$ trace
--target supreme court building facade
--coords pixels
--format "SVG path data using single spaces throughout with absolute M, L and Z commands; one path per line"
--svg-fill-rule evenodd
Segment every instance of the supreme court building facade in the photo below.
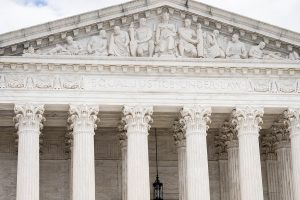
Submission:
M 300 34 L 241 16 L 197 2 L 182 0 L 136 0 L 123 4 L 0 35 L 0 200 L 152 200 L 152 184 L 155 179 L 155 148 L 154 129 L 158 135 L 158 163 L 160 178 L 164 185 L 164 200 L 300 200 Z

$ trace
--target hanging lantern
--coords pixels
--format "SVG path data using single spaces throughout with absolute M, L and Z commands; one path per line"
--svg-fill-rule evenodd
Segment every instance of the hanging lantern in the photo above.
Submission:
M 154 183 L 153 184 L 154 191 L 153 194 L 154 195 L 153 200 L 163 200 L 163 182 L 162 184 L 159 180 L 158 169 L 157 152 L 157 140 L 156 127 L 155 129 L 155 136 L 156 152 L 156 179 Z
M 159 180 L 159 178 L 157 175 L 155 182 L 153 184 L 154 189 L 154 193 L 152 194 L 154 194 L 154 198 L 152 199 L 157 200 L 163 200 L 163 182 L 162 184 Z

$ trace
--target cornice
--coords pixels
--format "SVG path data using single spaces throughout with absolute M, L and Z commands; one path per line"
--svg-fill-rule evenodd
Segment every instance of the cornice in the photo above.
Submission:
M 220 76 L 234 75 L 238 76 L 259 75 L 292 77 L 297 78 L 300 74 L 300 62 L 285 60 L 245 60 L 239 59 L 235 60 L 223 59 L 214 59 L 166 58 L 152 58 L 114 57 L 98 57 L 76 56 L 47 56 L 25 57 L 14 57 L 10 56 L 6 57 L 0 57 L 0 73 L 19 72 L 34 72 L 57 73 L 76 73 L 80 72 L 85 73 L 100 74 L 104 73 L 111 74 L 142 74 L 165 75 L 184 75 L 201 76 L 205 75 Z

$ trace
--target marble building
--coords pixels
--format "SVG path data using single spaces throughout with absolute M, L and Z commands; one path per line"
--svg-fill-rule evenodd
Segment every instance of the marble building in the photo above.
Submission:
M 158 163 L 161 180 L 164 184 L 164 200 L 300 200 L 300 98 L 300 34 L 203 4 L 198 2 L 182 0 L 136 0 L 120 5 L 106 8 L 0 35 L 0 200 L 152 200 L 152 184 L 155 179 L 155 149 L 154 130 L 158 135 Z

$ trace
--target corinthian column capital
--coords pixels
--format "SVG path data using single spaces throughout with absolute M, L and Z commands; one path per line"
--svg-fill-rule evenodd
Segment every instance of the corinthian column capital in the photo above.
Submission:
M 44 105 L 36 104 L 31 104 L 27 103 L 25 104 L 16 104 L 14 108 L 14 111 L 16 115 L 14 118 L 15 124 L 16 122 L 15 127 L 19 130 L 18 132 L 26 130 L 31 131 L 33 130 L 38 131 L 42 129 L 43 127 L 43 123 L 45 120 L 44 116 L 43 118 L 44 109 Z
M 89 131 L 93 133 L 94 133 L 94 129 L 98 128 L 97 127 L 97 122 L 100 120 L 96 117 L 99 111 L 99 107 L 95 105 L 88 105 L 83 104 L 79 105 L 70 105 L 68 122 L 70 123 L 70 129 L 73 130 L 73 135 L 82 131 L 84 132 Z
M 125 121 L 121 120 L 121 122 L 119 123 L 117 127 L 117 131 L 119 132 L 118 135 L 119 140 L 121 148 L 122 147 L 127 147 L 127 131 L 125 129 L 125 125 L 126 125 Z
M 175 141 L 175 145 L 178 147 L 184 147 L 186 146 L 186 142 L 185 133 L 183 129 L 184 125 L 185 124 L 183 124 L 179 121 L 178 120 L 173 123 L 173 137 Z
M 298 134 L 300 135 L 300 107 L 293 107 L 295 108 L 290 108 L 284 112 L 285 123 L 289 126 L 290 132 L 290 136 L 292 137 Z
M 151 106 L 143 106 L 137 105 L 139 106 L 124 106 L 123 111 L 124 116 L 122 120 L 125 121 L 126 125 L 124 127 L 125 130 L 127 130 L 127 135 L 130 131 L 131 134 L 133 132 L 144 133 L 148 134 L 148 130 L 151 128 L 150 123 L 152 123 L 152 119 L 151 116 L 153 113 L 153 107 Z
M 182 117 L 181 122 L 185 124 L 184 129 L 188 135 L 194 132 L 198 132 L 205 133 L 206 135 L 206 131 L 208 128 L 207 122 L 208 124 L 210 121 L 211 112 L 211 108 L 209 107 L 199 105 L 196 105 L 192 106 L 187 106 L 183 107 L 181 111 L 180 110 Z
M 234 110 L 233 111 L 233 123 L 237 125 L 237 130 L 239 130 L 238 136 L 244 135 L 247 134 L 254 134 L 258 135 L 259 131 L 261 128 L 261 123 L 263 122 L 262 117 L 264 113 L 263 108 L 261 107 L 254 107 L 247 106 L 243 107 L 238 107 Z

